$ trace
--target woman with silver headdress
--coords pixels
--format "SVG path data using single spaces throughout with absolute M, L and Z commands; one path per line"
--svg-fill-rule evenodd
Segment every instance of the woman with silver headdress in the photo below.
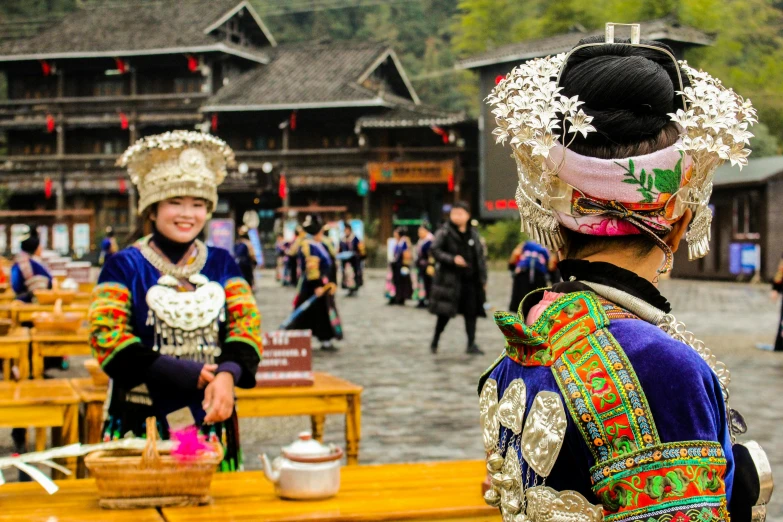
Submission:
M 670 304 L 657 288 L 659 275 L 669 271 L 682 237 L 687 239 L 691 259 L 707 254 L 711 213 L 708 206 L 714 170 L 726 160 L 742 165 L 747 161 L 748 126 L 756 121 L 752 105 L 708 75 L 676 60 L 666 44 L 639 41 L 639 25 L 632 25 L 632 40 L 613 40 L 614 24 L 608 24 L 606 38 L 585 39 L 569 54 L 530 61 L 514 69 L 488 96 L 499 127 L 494 131 L 499 142 L 509 142 L 518 167 L 517 201 L 526 234 L 564 257 L 560 265 L 564 282 L 526 296 L 517 312 L 496 312 L 495 319 L 506 339 L 505 353 L 482 378 L 480 389 L 481 418 L 491 483 L 484 500 L 500 508 L 505 522 L 556 520 L 585 521 L 701 521 L 750 520 L 752 510 L 759 519 L 771 492 L 766 474 L 754 474 L 766 461 L 757 443 L 734 444 L 734 436 L 745 431 L 743 418 L 728 406 L 728 370 L 670 314 Z
M 117 164 L 127 168 L 139 195 L 139 214 L 152 233 L 110 257 L 102 268 L 89 313 L 91 343 L 95 357 L 111 379 L 104 429 L 104 441 L 122 437 L 129 431 L 139 436 L 145 433 L 145 418 L 156 416 L 161 437 L 169 438 L 171 422 L 176 429 L 194 424 L 211 440 L 222 443 L 226 454 L 220 469 L 234 471 L 242 467 L 237 418 L 234 406 L 234 387 L 253 388 L 262 349 L 260 318 L 251 289 L 228 251 L 207 246 L 198 239 L 217 202 L 217 187 L 225 179 L 227 167 L 234 166 L 234 153 L 222 140 L 199 132 L 176 131 L 141 139 L 122 155 Z

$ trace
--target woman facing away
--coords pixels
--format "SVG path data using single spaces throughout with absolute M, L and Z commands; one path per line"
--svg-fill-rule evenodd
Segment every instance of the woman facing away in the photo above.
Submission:
M 483 437 L 492 484 L 484 499 L 501 510 L 504 519 L 516 522 L 547 520 L 681 522 L 750 520 L 752 505 L 770 500 L 760 492 L 751 455 L 764 455 L 756 443 L 735 444 L 735 436 L 746 429 L 740 415 L 728 407 L 728 371 L 670 314 L 671 306 L 657 288 L 658 276 L 671 269 L 672 255 L 686 236 L 692 257 L 706 255 L 710 217 L 708 203 L 713 172 L 726 158 L 745 164 L 747 127 L 756 117 L 751 105 L 708 75 L 675 61 L 668 47 L 658 42 L 616 41 L 592 38 L 581 41 L 572 54 L 527 62 L 511 72 L 489 96 L 497 117 L 499 142 L 510 138 L 520 177 L 517 200 L 525 231 L 565 258 L 560 265 L 564 281 L 526 296 L 517 312 L 497 312 L 494 318 L 506 340 L 505 352 L 480 380 L 480 397 Z M 720 138 L 727 148 L 701 147 Z
M 112 256 L 101 271 L 89 313 L 90 341 L 96 358 L 111 379 L 104 430 L 104 440 L 120 438 L 130 431 L 139 437 L 145 433 L 145 418 L 155 415 L 161 437 L 168 438 L 170 413 L 195 425 L 211 440 L 222 444 L 226 453 L 220 470 L 242 469 L 237 417 L 234 405 L 234 387 L 253 388 L 262 350 L 260 316 L 251 290 L 230 253 L 220 248 L 210 248 L 198 239 L 217 201 L 217 188 L 234 162 L 233 152 L 224 142 L 209 135 L 195 132 L 176 131 L 144 138 L 129 148 L 117 163 L 128 168 L 131 180 L 138 189 L 140 216 L 153 232 Z
M 392 260 L 390 264 L 391 280 L 393 288 L 393 294 L 390 298 L 389 305 L 405 305 L 405 302 L 413 297 L 413 289 L 410 269 L 412 262 L 412 246 L 406 230 L 401 227 L 397 227 L 393 232 L 393 236 L 396 242 Z

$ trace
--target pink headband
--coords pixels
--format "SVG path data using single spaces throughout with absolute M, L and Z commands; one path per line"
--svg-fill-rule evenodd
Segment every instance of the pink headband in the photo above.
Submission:
M 631 223 L 635 220 L 624 218 L 620 215 L 625 211 L 633 213 L 637 222 L 642 222 L 655 231 L 659 226 L 666 227 L 677 218 L 673 197 L 690 179 L 693 166 L 691 157 L 679 150 L 676 144 L 647 155 L 618 159 L 602 159 L 580 155 L 558 144 L 550 152 L 548 162 L 550 167 L 558 172 L 558 178 L 574 189 L 567 192 L 570 200 L 554 205 L 560 223 L 572 230 L 586 234 L 609 236 L 639 234 L 638 227 Z

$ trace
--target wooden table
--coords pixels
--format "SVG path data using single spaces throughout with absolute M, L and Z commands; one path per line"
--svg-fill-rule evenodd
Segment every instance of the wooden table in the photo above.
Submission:
M 53 428 L 53 441 L 55 446 L 65 445 L 79 442 L 78 433 L 78 415 L 79 397 L 67 380 L 52 379 L 48 380 L 21 381 L 17 383 L 5 382 L 0 383 L 0 427 L 10 428 L 19 427 L 34 427 L 36 431 L 35 450 L 40 451 L 46 449 L 46 428 Z M 71 478 L 76 478 L 76 458 L 68 458 L 65 465 L 75 473 Z
M 322 441 L 324 421 L 327 414 L 344 414 L 346 418 L 345 436 L 346 440 L 346 457 L 349 465 L 358 464 L 359 445 L 361 437 L 361 397 L 362 387 L 325 373 L 315 372 L 315 385 L 307 387 L 236 389 L 237 403 L 237 412 L 239 417 L 305 416 L 311 416 L 314 437 Z M 84 418 L 86 443 L 100 442 L 103 404 L 106 398 L 107 388 L 93 386 L 92 379 L 71 379 L 72 386 L 86 405 Z
M 32 375 L 34 379 L 39 379 L 43 377 L 44 369 L 44 357 L 55 357 L 85 355 L 92 355 L 92 351 L 89 343 L 89 333 L 87 329 L 83 328 L 76 332 L 38 332 L 34 327 L 31 331 L 32 357 Z
M 3 378 L 6 382 L 10 381 L 11 375 L 12 360 L 16 360 L 19 367 L 20 375 L 29 375 L 29 358 L 30 334 L 28 328 L 17 327 L 11 329 L 8 334 L 4 336 L 0 336 L 0 359 L 3 359 Z
M 52 312 L 54 308 L 53 304 L 44 305 L 38 304 L 23 303 L 18 301 L 14 303 L 12 320 L 13 318 L 16 325 L 25 322 L 32 322 L 32 317 L 35 312 Z M 81 303 L 73 303 L 61 306 L 64 313 L 73 312 L 82 313 L 86 320 L 89 308 L 89 304 Z
M 291 522 L 402 521 L 500 522 L 501 518 L 497 509 L 486 505 L 482 497 L 481 484 L 487 473 L 484 461 L 452 462 L 343 467 L 340 493 L 334 498 L 321 501 L 285 501 L 276 497 L 272 486 L 260 472 L 229 473 L 217 474 L 213 480 L 212 491 L 214 503 L 207 506 L 183 508 L 165 508 L 161 509 L 165 522 L 213 522 L 218 520 Z
M 75 480 L 73 481 L 58 481 L 59 491 L 50 496 L 36 483 L 10 483 L 0 486 L 0 522 L 85 522 L 90 521 L 99 522 L 163 522 L 163 517 L 153 508 L 136 510 L 103 510 L 98 505 L 97 489 L 94 480 Z

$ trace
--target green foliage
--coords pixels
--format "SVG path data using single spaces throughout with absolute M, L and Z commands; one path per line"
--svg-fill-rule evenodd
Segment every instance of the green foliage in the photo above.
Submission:
M 782 153 L 780 143 L 776 136 L 771 135 L 768 127 L 761 122 L 752 128 L 754 136 L 750 141 L 750 146 L 752 150 L 752 158 L 780 155 Z
M 573 27 L 600 28 L 604 22 L 636 22 L 672 15 L 682 23 L 715 35 L 713 46 L 689 50 L 686 57 L 690 63 L 709 72 L 754 102 L 759 111 L 760 120 L 764 122 L 773 136 L 783 139 L 783 88 L 783 3 L 771 0 L 608 0 L 600 2 L 584 2 L 580 0 L 530 0 L 521 4 L 513 0 L 460 0 L 460 11 L 454 24 L 454 50 L 462 57 L 510 43 L 562 33 Z M 769 149 L 769 143 L 764 143 L 761 149 L 764 155 Z
M 518 219 L 509 219 L 505 220 L 499 220 L 494 223 L 483 226 L 480 231 L 487 244 L 488 256 L 490 260 L 504 260 L 508 258 L 515 247 L 526 239 L 526 235 L 520 231 L 520 223 Z

